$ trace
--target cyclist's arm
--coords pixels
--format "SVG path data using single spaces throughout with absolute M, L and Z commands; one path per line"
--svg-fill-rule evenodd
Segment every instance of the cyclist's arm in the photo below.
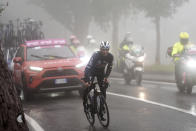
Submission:
M 112 54 L 108 65 L 106 71 L 105 78 L 108 78 L 112 70 L 113 64 L 113 56 Z
M 175 57 L 176 57 L 177 54 L 179 54 L 178 49 L 178 44 L 175 44 L 173 47 L 172 52 L 172 56 Z
M 84 77 L 85 77 L 84 80 L 85 82 L 89 82 L 90 81 L 90 77 L 92 73 L 93 69 L 94 71 L 95 64 L 97 57 L 97 52 L 93 54 L 88 63 L 85 69 L 84 74 L 85 72 Z

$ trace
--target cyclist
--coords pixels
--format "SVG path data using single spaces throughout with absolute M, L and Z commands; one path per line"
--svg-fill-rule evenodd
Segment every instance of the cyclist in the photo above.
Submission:
M 87 95 L 91 89 L 89 88 L 90 86 L 90 78 L 92 78 L 96 77 L 98 82 L 99 87 L 105 98 L 106 98 L 106 91 L 107 87 L 102 85 L 104 85 L 104 83 L 108 83 L 108 80 L 107 80 L 112 70 L 113 62 L 113 56 L 110 52 L 109 54 L 110 45 L 108 41 L 102 41 L 100 45 L 100 51 L 96 51 L 92 56 L 87 65 L 85 69 L 85 73 L 84 78 L 85 86 L 88 87 L 84 90 L 83 103 L 84 104 L 85 104 Z M 103 116 L 102 115 L 102 120 L 104 120 Z M 105 69 L 106 67 L 106 71 Z

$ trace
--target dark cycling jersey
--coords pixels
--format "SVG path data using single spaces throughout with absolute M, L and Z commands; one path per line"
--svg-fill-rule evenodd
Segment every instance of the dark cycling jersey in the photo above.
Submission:
M 94 53 L 91 58 L 85 69 L 85 79 L 84 77 L 85 82 L 89 82 L 90 81 L 90 77 L 95 76 L 104 76 L 102 77 L 108 78 L 111 72 L 113 64 L 113 55 L 110 53 L 109 52 L 107 56 L 101 55 L 103 54 L 99 51 L 98 51 Z

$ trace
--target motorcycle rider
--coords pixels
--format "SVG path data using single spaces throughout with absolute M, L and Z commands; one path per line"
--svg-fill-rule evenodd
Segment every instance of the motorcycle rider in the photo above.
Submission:
M 84 79 L 83 79 L 87 88 L 85 88 L 83 98 L 83 103 L 85 106 L 86 98 L 87 94 L 91 91 L 90 86 L 91 79 L 96 77 L 98 82 L 99 87 L 105 98 L 106 98 L 106 91 L 107 87 L 103 85 L 105 84 L 103 83 L 108 83 L 108 78 L 112 70 L 113 62 L 113 56 L 110 52 L 109 54 L 110 45 L 108 41 L 102 41 L 100 45 L 100 51 L 96 51 L 92 56 L 89 61 L 85 69 Z M 103 116 L 102 119 L 103 120 L 104 120 Z M 106 67 L 106 71 L 105 69 Z
M 184 49 L 192 46 L 193 44 L 189 42 L 189 34 L 186 32 L 181 32 L 179 36 L 180 40 L 180 41 L 175 43 L 173 47 L 172 54 L 173 59 L 174 57 L 175 67 L 175 78 L 177 85 L 177 86 L 181 86 L 182 82 L 182 68 L 183 64 L 181 62 L 180 57 L 183 53 Z
M 123 70 L 125 65 L 124 60 L 125 56 L 128 52 L 132 52 L 131 51 L 132 48 L 131 48 L 133 44 L 133 40 L 131 36 L 130 38 L 130 32 L 128 32 L 125 37 L 123 41 L 121 43 L 119 49 L 119 63 L 118 63 L 120 67 L 122 73 L 122 69 Z

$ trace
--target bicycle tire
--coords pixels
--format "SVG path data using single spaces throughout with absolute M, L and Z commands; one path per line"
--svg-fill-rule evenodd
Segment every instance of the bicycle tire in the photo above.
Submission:
M 99 95 L 98 97 L 97 95 L 97 99 L 99 96 L 100 100 L 100 103 L 97 102 L 97 114 L 100 124 L 105 128 L 107 128 L 109 125 L 110 119 L 109 110 L 105 99 L 103 95 Z M 106 116 L 105 118 L 107 119 L 104 121 L 102 121 L 101 118 L 100 114 L 102 113 L 107 115 Z M 104 109 L 105 110 L 101 110 L 100 106 L 98 105 L 103 105 Z
M 94 100 L 92 100 L 90 95 L 88 93 L 87 98 L 87 99 L 84 106 L 84 111 L 87 119 L 91 126 L 93 126 L 95 122 L 95 115 L 93 111 L 93 103 L 92 105 L 93 101 Z

